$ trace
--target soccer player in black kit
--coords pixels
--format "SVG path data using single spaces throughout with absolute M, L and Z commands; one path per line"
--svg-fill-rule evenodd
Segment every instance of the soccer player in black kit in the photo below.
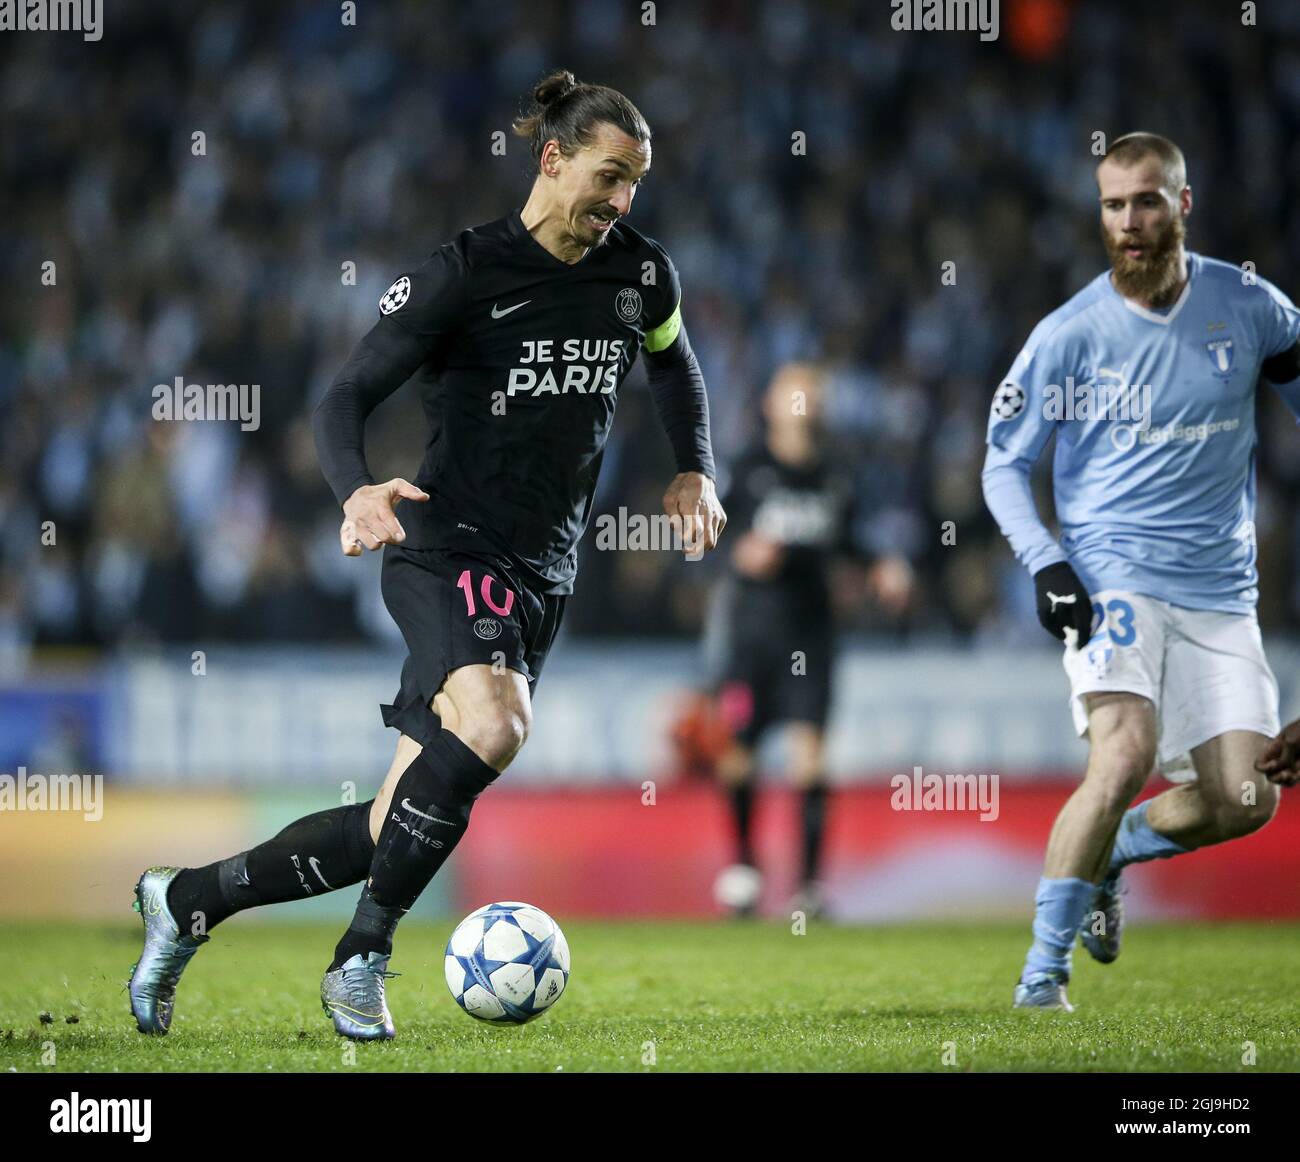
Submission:
M 825 370 L 811 363 L 789 363 L 776 370 L 764 400 L 765 428 L 761 439 L 732 464 L 725 500 L 734 536 L 727 574 L 715 591 L 706 628 L 705 650 L 710 686 L 732 740 L 716 761 L 717 774 L 728 795 L 735 831 L 737 862 L 722 872 L 715 885 L 716 901 L 737 915 L 749 915 L 757 908 L 762 883 L 751 841 L 757 746 L 767 729 L 784 725 L 787 775 L 799 792 L 801 827 L 799 886 L 790 906 L 810 916 L 823 914 L 824 904 L 819 879 L 829 791 L 824 768 L 825 730 L 831 704 L 835 632 L 830 570 L 837 557 L 865 564 L 867 587 L 886 610 L 900 613 L 910 599 L 913 573 L 905 558 L 891 553 L 875 559 L 858 544 L 856 487 L 843 460 L 831 451 L 825 429 Z
M 513 131 L 528 141 L 538 169 L 526 204 L 498 220 L 467 230 L 390 286 L 373 329 L 361 339 L 316 410 L 314 430 L 323 471 L 343 510 L 340 545 L 350 557 L 384 546 L 381 593 L 409 648 L 398 694 L 382 715 L 401 735 L 392 765 L 376 798 L 301 818 L 263 845 L 203 868 L 149 868 L 135 888 L 145 925 L 145 949 L 130 981 L 131 1006 L 141 1032 L 166 1033 L 179 975 L 215 923 L 247 907 L 296 899 L 365 882 L 357 907 L 322 981 L 321 1001 L 339 1034 L 364 1041 L 395 1035 L 383 991 L 395 928 L 463 836 L 474 801 L 512 761 L 529 732 L 533 691 L 561 621 L 621 383 L 644 348 L 648 380 L 678 467 L 663 502 L 689 556 L 714 547 L 727 519 L 716 497 L 704 383 L 681 321 L 679 278 L 665 250 L 622 222 L 651 163 L 650 130 L 636 106 L 612 88 L 581 83 L 562 70 L 543 79 Z M 366 415 L 415 374 L 430 432 L 416 480 L 373 481 L 363 453 Z

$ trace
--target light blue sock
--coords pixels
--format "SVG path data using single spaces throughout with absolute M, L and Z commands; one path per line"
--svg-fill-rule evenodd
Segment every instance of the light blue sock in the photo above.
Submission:
M 1077 878 L 1050 879 L 1045 877 L 1040 879 L 1035 899 L 1036 911 L 1033 927 L 1034 940 L 1027 955 L 1022 980 L 1028 979 L 1032 973 L 1053 972 L 1069 976 L 1072 950 L 1076 936 L 1099 886 Z
M 1113 873 L 1132 863 L 1171 857 L 1189 850 L 1155 831 L 1147 820 L 1147 812 L 1152 800 L 1147 800 L 1125 812 L 1118 830 L 1109 865 L 1109 872 Z

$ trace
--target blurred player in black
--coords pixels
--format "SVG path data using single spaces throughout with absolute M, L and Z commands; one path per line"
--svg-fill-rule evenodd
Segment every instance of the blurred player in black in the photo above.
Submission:
M 726 520 L 716 495 L 704 382 L 681 321 L 678 273 L 662 248 L 623 223 L 651 163 L 650 131 L 637 108 L 619 92 L 557 72 L 535 87 L 533 109 L 513 127 L 529 145 L 538 168 L 527 203 L 499 219 L 467 230 L 392 284 L 379 303 L 379 320 L 357 345 L 315 412 L 315 434 L 322 469 L 342 508 L 341 548 L 350 557 L 385 546 L 381 591 L 409 649 L 395 702 L 382 708 L 385 722 L 402 734 L 379 795 L 367 803 L 338 807 L 298 821 L 261 846 L 200 869 L 151 868 L 136 887 L 145 923 L 145 950 L 130 982 L 132 1007 L 142 1032 L 166 1033 L 179 974 L 214 924 L 244 908 L 318 894 L 366 881 L 357 908 L 322 981 L 322 1002 L 340 1034 L 360 1040 L 394 1036 L 383 990 L 395 928 L 464 834 L 473 802 L 511 762 L 529 732 L 533 692 L 576 575 L 576 547 L 586 526 L 619 387 L 643 349 L 650 387 L 679 469 L 663 499 L 689 557 L 714 546 Z M 430 433 L 416 480 L 373 481 L 364 454 L 365 417 L 414 375 Z
M 717 761 L 717 775 L 728 793 L 736 830 L 737 862 L 721 874 L 714 888 L 717 902 L 741 916 L 755 911 L 762 887 L 752 845 L 756 747 L 767 728 L 785 725 L 786 773 L 801 796 L 802 834 L 799 889 L 791 907 L 816 916 L 824 911 L 819 879 L 828 795 L 824 763 L 824 733 L 830 707 L 835 631 L 830 567 L 837 558 L 852 558 L 870 566 L 864 577 L 879 602 L 890 612 L 900 612 L 911 598 L 912 572 L 904 558 L 890 555 L 868 562 L 856 539 L 855 484 L 845 465 L 834 460 L 822 425 L 826 375 L 813 364 L 791 363 L 777 370 L 764 399 L 764 439 L 734 463 L 724 498 L 735 538 L 727 575 L 713 595 L 706 632 L 707 664 L 719 714 L 729 728 L 730 742 Z

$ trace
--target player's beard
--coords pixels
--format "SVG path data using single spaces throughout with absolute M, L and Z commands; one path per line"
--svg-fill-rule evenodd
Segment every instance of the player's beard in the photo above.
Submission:
M 1117 290 L 1125 297 L 1159 307 L 1167 306 L 1172 302 L 1180 280 L 1179 258 L 1186 231 L 1185 224 L 1181 215 L 1174 215 L 1144 252 L 1140 259 L 1133 259 L 1124 252 L 1126 241 L 1116 242 L 1103 225 L 1101 232 L 1112 267 L 1113 282 Z
M 612 225 L 604 231 L 598 231 L 588 224 L 587 215 L 592 211 L 585 211 L 582 216 L 581 220 L 585 233 L 581 240 L 582 244 L 590 248 L 598 248 L 607 242 L 612 233 Z

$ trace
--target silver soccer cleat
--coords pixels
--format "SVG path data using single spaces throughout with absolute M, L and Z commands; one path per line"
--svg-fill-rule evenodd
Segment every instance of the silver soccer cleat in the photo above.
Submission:
M 182 933 L 167 904 L 167 888 L 182 869 L 177 867 L 151 867 L 141 876 L 135 887 L 134 909 L 140 912 L 144 926 L 144 947 L 139 959 L 133 967 L 128 987 L 132 1012 L 141 1033 L 160 1035 L 167 1034 L 172 1018 L 176 987 L 181 975 L 198 948 L 211 938 L 206 935 L 196 936 Z
M 401 974 L 387 972 L 389 957 L 372 950 L 364 960 L 360 954 L 354 955 L 339 968 L 326 973 L 321 984 L 321 1007 L 332 1017 L 336 1033 L 354 1040 L 386 1040 L 395 1037 L 395 1028 L 385 1000 L 385 980 Z

